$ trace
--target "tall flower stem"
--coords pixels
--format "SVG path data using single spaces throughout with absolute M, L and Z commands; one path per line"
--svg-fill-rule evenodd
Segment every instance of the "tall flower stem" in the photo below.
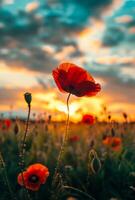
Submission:
M 69 101 L 71 94 L 70 92 L 67 98 L 67 116 L 66 127 L 64 136 L 63 143 L 62 143 L 60 151 L 58 157 L 56 166 L 54 176 L 52 182 L 52 186 L 55 186 L 56 178 L 57 180 L 57 175 L 58 171 L 59 171 L 63 156 L 65 149 L 66 148 L 69 136 L 68 127 L 69 129 L 69 112 L 70 114 L 69 109 Z
M 21 174 L 24 187 L 26 193 L 24 193 L 26 198 L 30 200 L 31 199 L 29 194 L 25 186 L 24 175 L 23 177 L 23 172 L 25 169 L 24 162 L 25 154 L 26 140 L 27 135 L 28 131 L 29 122 L 30 116 L 31 106 L 32 105 L 28 104 L 28 114 L 26 124 L 26 126 L 23 139 L 22 138 L 20 153 L 20 162 Z
M 11 197 L 11 199 L 16 200 L 17 200 L 13 192 L 9 181 L 8 178 L 7 172 L 4 160 L 3 161 L 3 157 L 0 151 L 0 164 L 3 170 L 3 178 L 8 189 L 9 193 Z

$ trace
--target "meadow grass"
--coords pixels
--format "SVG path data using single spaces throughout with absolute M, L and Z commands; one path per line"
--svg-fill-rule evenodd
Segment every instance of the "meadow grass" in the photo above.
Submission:
M 135 123 L 126 123 L 122 124 L 116 123 L 100 123 L 98 122 L 90 126 L 81 123 L 75 124 L 71 122 L 69 131 L 70 137 L 78 135 L 78 140 L 68 140 L 68 146 L 63 157 L 60 172 L 57 177 L 55 189 L 52 186 L 52 180 L 54 173 L 65 129 L 65 123 L 56 123 L 58 122 L 45 123 L 44 121 L 38 122 L 31 121 L 29 127 L 25 150 L 25 158 L 24 162 L 26 167 L 34 163 L 41 163 L 48 167 L 50 174 L 45 184 L 40 187 L 39 191 L 35 192 L 29 191 L 30 197 L 35 200 L 39 199 L 52 200 L 52 192 L 54 195 L 54 199 L 76 199 L 114 200 L 135 200 L 135 152 L 134 154 L 135 146 Z M 22 187 L 17 182 L 17 177 L 20 172 L 19 159 L 19 150 L 20 142 L 24 132 L 25 124 L 21 119 L 18 123 L 19 127 L 19 132 L 15 135 L 14 128 L 16 122 L 12 122 L 10 129 L 3 129 L 1 126 L 0 135 L 0 148 L 6 167 L 8 178 L 13 191 L 17 199 L 24 200 Z M 113 135 L 120 137 L 122 140 L 122 148 L 118 151 L 114 151 L 111 147 L 106 147 L 103 143 L 103 139 L 105 136 L 112 135 L 112 126 L 113 128 Z M 11 198 L 4 180 L 3 179 L 3 169 L 1 166 L 0 181 L 0 200 L 6 200 Z M 97 158 L 94 157 L 94 163 L 89 156 L 91 151 L 96 151 Z

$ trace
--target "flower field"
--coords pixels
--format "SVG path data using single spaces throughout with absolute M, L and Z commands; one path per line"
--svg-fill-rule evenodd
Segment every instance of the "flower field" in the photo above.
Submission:
M 133 200 L 135 195 L 135 156 L 134 152 L 135 146 L 135 124 L 126 122 L 119 124 L 115 122 L 111 123 L 107 122 L 102 123 L 96 122 L 92 125 L 84 122 L 77 124 L 70 123 L 69 135 L 70 134 L 66 150 L 63 156 L 59 172 L 56 179 L 56 183 L 52 186 L 52 181 L 62 141 L 62 139 L 65 129 L 65 123 L 52 122 L 48 120 L 44 121 L 30 121 L 29 126 L 28 135 L 26 140 L 24 164 L 26 168 L 35 163 L 40 163 L 48 168 L 49 174 L 44 184 L 41 184 L 39 188 L 35 191 L 29 190 L 26 192 L 24 188 L 18 183 L 17 178 L 20 172 L 20 159 L 19 155 L 20 149 L 20 142 L 25 130 L 26 123 L 18 119 L 17 121 L 10 121 L 10 126 L 6 126 L 7 122 L 1 120 L 0 139 L 1 145 L 1 153 L 3 157 L 8 179 L 12 192 L 9 191 L 5 178 L 4 173 L 3 163 L 1 163 L 0 184 L 0 200 L 13 199 L 34 199 L 32 200 L 41 199 L 66 199 L 70 200 L 77 199 L 115 200 L 113 199 L 122 200 Z M 110 140 L 113 138 L 119 138 L 120 142 L 111 144 Z

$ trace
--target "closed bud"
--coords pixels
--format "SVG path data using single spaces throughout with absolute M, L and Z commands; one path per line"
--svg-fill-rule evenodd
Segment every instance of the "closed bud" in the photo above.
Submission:
M 16 122 L 14 128 L 14 133 L 16 136 L 19 132 L 19 126 Z
M 126 120 L 127 118 L 128 117 L 126 113 L 123 113 L 123 116 Z
M 28 92 L 24 94 L 25 101 L 26 101 L 28 105 L 30 105 L 32 100 L 32 96 L 30 92 L 29 94 Z
M 112 137 L 114 137 L 116 135 L 115 132 L 114 127 L 113 129 L 112 127 L 111 132 Z
M 95 143 L 94 140 L 91 140 L 90 145 L 90 149 L 92 149 L 93 148 Z
M 48 117 L 48 123 L 52 122 L 51 121 L 52 116 L 50 114 Z
M 89 153 L 88 169 L 89 174 L 95 174 L 99 172 L 101 168 L 101 162 L 95 150 L 93 148 Z
M 111 120 L 111 115 L 108 115 L 108 120 Z
M 93 158 L 90 165 L 92 173 L 94 174 L 98 173 L 101 167 L 101 163 L 98 157 L 94 157 L 94 160 Z

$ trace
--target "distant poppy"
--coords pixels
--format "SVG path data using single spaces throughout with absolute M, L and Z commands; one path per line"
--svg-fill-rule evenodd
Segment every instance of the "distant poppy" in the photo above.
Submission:
M 79 141 L 80 137 L 77 135 L 73 135 L 75 136 L 71 136 L 69 139 L 70 142 L 75 142 Z
M 11 120 L 9 119 L 5 119 L 4 122 L 5 128 L 8 129 L 11 127 Z
M 120 150 L 122 145 L 122 141 L 120 137 L 107 136 L 104 140 L 103 138 L 103 144 L 111 148 L 115 151 L 119 151 Z
M 99 83 L 95 83 L 95 81 L 91 75 L 84 69 L 74 64 L 70 63 L 62 63 L 52 72 L 54 79 L 58 87 L 61 92 L 65 92 L 70 93 L 79 97 L 86 96 L 95 96 L 101 89 L 101 87 Z
M 47 167 L 41 164 L 37 163 L 38 164 L 34 164 L 28 167 L 26 171 L 23 172 L 23 176 L 22 178 L 22 174 L 21 172 L 18 176 L 18 182 L 21 186 L 25 186 L 26 188 L 30 190 L 35 191 L 39 190 L 40 186 L 45 183 L 48 176 L 49 176 L 49 172 Z
M 84 116 L 83 114 L 82 121 L 83 123 L 88 124 L 93 124 L 95 120 L 95 117 L 94 116 L 89 114 L 85 114 Z

